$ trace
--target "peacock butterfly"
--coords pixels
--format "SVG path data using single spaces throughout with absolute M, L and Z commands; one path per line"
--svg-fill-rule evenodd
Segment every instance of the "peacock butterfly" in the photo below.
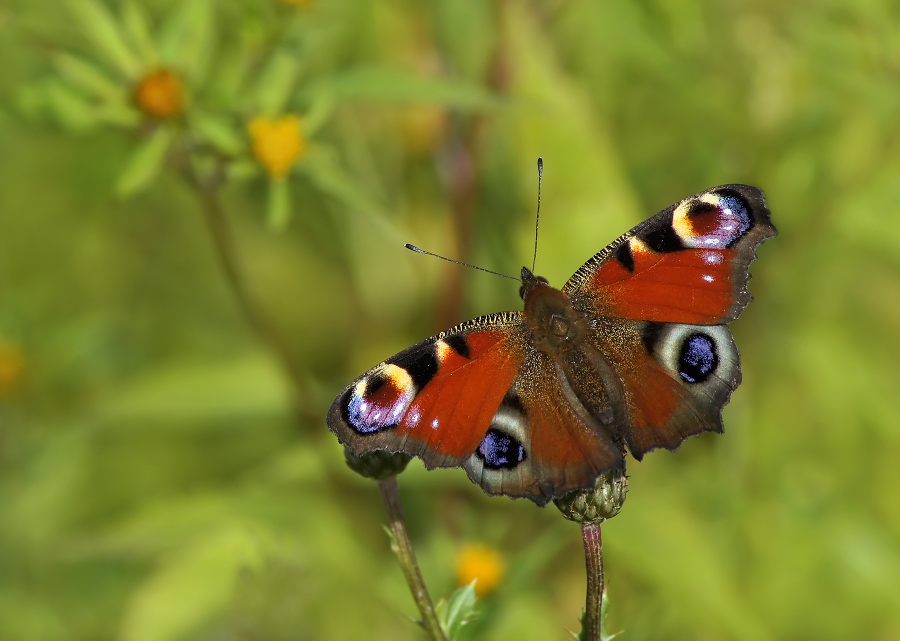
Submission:
M 624 466 L 624 445 L 638 461 L 653 448 L 676 449 L 686 437 L 707 431 L 722 432 L 721 410 L 741 381 L 739 354 L 726 324 L 736 319 L 752 298 L 746 286 L 757 245 L 776 234 L 761 190 L 736 183 L 703 191 L 659 212 L 607 246 L 577 270 L 560 291 L 523 266 L 520 291 L 525 311 L 497 313 L 471 320 L 425 340 L 382 362 L 347 386 L 331 406 L 326 422 L 342 443 L 357 455 L 379 449 L 421 457 L 427 468 L 463 466 L 471 480 L 489 494 L 526 497 L 542 505 L 573 490 L 589 486 L 601 473 Z

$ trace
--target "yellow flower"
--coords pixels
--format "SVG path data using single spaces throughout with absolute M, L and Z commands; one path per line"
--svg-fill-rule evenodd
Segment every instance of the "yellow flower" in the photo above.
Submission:
M 282 3 L 287 5 L 294 6 L 298 8 L 311 8 L 315 4 L 315 0 L 281 0 Z
M 466 585 L 477 579 L 475 588 L 477 596 L 482 597 L 495 589 L 503 580 L 506 569 L 505 561 L 498 551 L 484 544 L 471 544 L 464 547 L 458 556 L 456 566 L 459 585 Z
M 18 390 L 23 378 L 25 366 L 25 361 L 23 352 L 17 345 L 11 344 L 0 343 L 0 397 L 11 395 Z
M 300 118 L 293 115 L 286 115 L 275 119 L 259 117 L 253 119 L 248 126 L 251 142 L 252 151 L 254 156 L 273 178 L 284 178 L 304 152 L 305 142 L 302 134 Z
M 185 101 L 185 92 L 183 80 L 172 71 L 165 69 L 158 69 L 147 74 L 136 84 L 134 91 L 134 102 L 143 113 L 153 118 L 162 120 L 171 119 L 181 114 L 183 110 Z

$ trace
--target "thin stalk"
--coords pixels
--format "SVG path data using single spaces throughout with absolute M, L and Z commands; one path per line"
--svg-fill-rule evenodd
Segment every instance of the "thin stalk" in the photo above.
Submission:
M 602 621 L 601 612 L 604 587 L 604 572 L 602 550 L 601 523 L 582 525 L 582 534 L 584 546 L 587 578 L 586 602 L 582 638 L 586 641 L 601 641 L 601 629 Z
M 389 520 L 389 526 L 394 539 L 395 546 L 394 550 L 400 562 L 404 574 L 421 616 L 423 625 L 432 640 L 436 641 L 448 641 L 438 619 L 434 606 L 417 563 L 407 529 L 400 502 L 398 483 L 395 475 L 386 479 L 377 481 Z
M 304 372 L 292 356 L 287 342 L 275 324 L 266 314 L 251 294 L 239 259 L 233 232 L 219 200 L 217 186 L 201 184 L 192 174 L 184 172 L 188 183 L 197 196 L 224 276 L 244 315 L 253 329 L 280 363 L 290 382 L 293 409 L 300 425 L 306 425 L 308 417 L 306 410 L 306 382 Z

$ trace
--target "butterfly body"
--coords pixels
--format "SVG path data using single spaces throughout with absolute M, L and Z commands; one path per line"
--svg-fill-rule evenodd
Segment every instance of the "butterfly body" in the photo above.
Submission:
M 649 450 L 662 447 L 673 450 L 688 436 L 707 431 L 722 432 L 721 409 L 741 380 L 739 356 L 726 322 L 733 321 L 750 300 L 746 284 L 757 244 L 775 234 L 760 190 L 742 185 L 728 185 L 699 193 L 657 214 L 608 246 L 579 269 L 561 290 L 522 268 L 523 311 L 494 314 L 469 321 L 426 340 L 384 361 L 349 385 L 336 399 L 328 415 L 328 427 L 356 454 L 374 450 L 402 451 L 421 458 L 427 467 L 463 467 L 471 479 L 489 493 L 529 498 L 540 504 L 592 483 L 599 474 L 624 466 L 625 445 L 638 460 Z

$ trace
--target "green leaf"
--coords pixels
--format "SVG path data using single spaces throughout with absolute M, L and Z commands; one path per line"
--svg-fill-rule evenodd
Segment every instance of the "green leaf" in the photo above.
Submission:
M 228 164 L 227 171 L 227 176 L 228 180 L 241 181 L 257 177 L 261 171 L 260 165 L 255 161 L 248 158 L 241 158 Z
M 68 0 L 68 6 L 83 28 L 87 37 L 102 55 L 106 56 L 113 65 L 118 68 L 126 78 L 133 80 L 137 78 L 140 72 L 140 66 L 137 56 L 130 50 L 114 17 L 105 6 L 97 0 Z
M 291 217 L 291 204 L 289 186 L 287 179 L 273 179 L 269 181 L 269 188 L 267 208 L 267 222 L 270 228 L 276 231 L 283 231 L 287 226 Z
M 247 150 L 246 137 L 234 122 L 226 118 L 206 113 L 207 114 L 192 114 L 190 121 L 191 128 L 198 137 L 212 146 L 218 151 L 227 156 L 236 156 Z
M 323 145 L 310 145 L 302 161 L 297 167 L 318 189 L 334 198 L 354 212 L 365 214 L 393 240 L 405 242 L 394 225 L 390 222 L 384 209 L 373 197 L 360 187 L 358 181 L 354 179 L 339 165 L 336 152 L 332 149 Z
M 124 103 L 111 103 L 97 108 L 95 112 L 98 121 L 106 124 L 129 129 L 134 129 L 140 124 L 142 117 L 140 113 L 136 109 L 129 105 Z
M 302 118 L 303 133 L 306 138 L 312 137 L 315 132 L 327 121 L 334 109 L 334 101 L 331 95 L 325 92 L 317 94 L 306 114 Z
M 161 61 L 167 66 L 181 71 L 194 80 L 202 78 L 213 53 L 214 31 L 214 14 L 210 0 L 188 0 L 181 3 L 163 27 L 159 40 L 159 52 Z
M 298 72 L 298 63 L 295 57 L 284 51 L 277 51 L 270 59 L 263 70 L 255 89 L 256 107 L 260 115 L 271 117 L 281 114 L 285 109 L 293 88 Z
M 130 42 L 138 53 L 145 69 L 151 69 L 158 65 L 159 58 L 151 32 L 149 20 L 141 4 L 135 0 L 127 0 L 123 3 L 122 12 L 122 21 L 125 32 Z
M 93 96 L 108 101 L 122 101 L 127 91 L 126 87 L 107 76 L 105 72 L 93 64 L 83 59 L 67 53 L 61 52 L 52 55 L 52 61 L 60 75 L 73 85 Z
M 120 197 L 127 197 L 149 185 L 157 175 L 163 164 L 168 149 L 174 136 L 173 130 L 167 127 L 160 127 L 134 151 L 118 181 L 115 190 L 116 195 Z
M 358 69 L 332 77 L 315 85 L 310 92 L 314 94 L 325 92 L 334 96 L 336 100 L 353 101 L 372 101 L 418 103 L 432 103 L 462 109 L 485 109 L 494 108 L 500 105 L 500 99 L 476 84 L 441 78 L 419 75 L 401 69 L 388 67 L 370 67 Z
M 600 628 L 600 641 L 608 641 L 620 635 L 624 631 L 620 631 L 612 634 L 607 633 L 606 622 L 608 614 L 609 602 L 607 592 L 604 588 L 601 601 Z M 587 632 L 585 628 L 587 617 L 587 613 L 583 611 L 581 619 L 582 629 L 578 635 L 572 635 L 576 641 L 586 641 L 587 637 Z
M 334 150 L 323 145 L 309 146 L 304 157 L 304 161 L 298 168 L 309 177 L 312 183 L 322 191 L 336 198 L 352 208 L 370 212 L 380 210 L 380 208 L 367 193 L 363 191 L 352 177 L 348 175 L 338 163 Z
M 476 615 L 474 609 L 477 599 L 474 580 L 470 584 L 460 587 L 452 593 L 448 600 L 441 599 L 435 608 L 440 622 L 450 641 L 457 639 L 463 627 L 472 621 Z
M 608 633 L 606 628 L 609 605 L 609 600 L 607 590 L 604 589 L 601 602 L 601 641 L 608 641 L 621 634 L 624 631 L 620 631 L 612 634 Z
M 98 120 L 94 105 L 81 94 L 60 82 L 53 79 L 46 84 L 41 92 L 49 111 L 61 126 L 74 131 L 83 131 L 91 128 L 97 124 Z

